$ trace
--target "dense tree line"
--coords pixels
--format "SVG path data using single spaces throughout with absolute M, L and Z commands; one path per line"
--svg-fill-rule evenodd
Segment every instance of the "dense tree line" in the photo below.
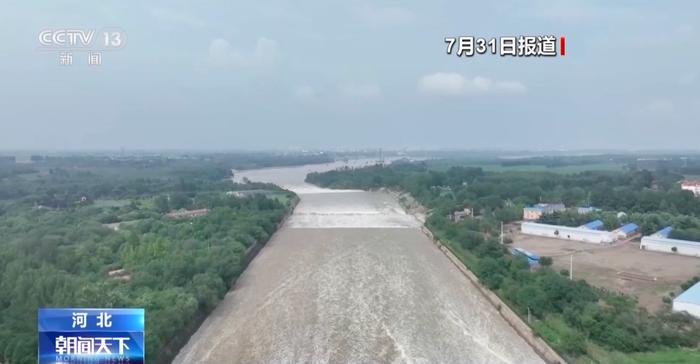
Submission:
M 225 194 L 226 190 L 262 188 L 259 184 L 234 186 L 224 174 L 214 171 L 198 176 L 171 175 L 171 171 L 160 170 L 161 175 L 146 179 L 124 177 L 111 180 L 96 170 L 85 172 L 61 168 L 45 175 L 23 181 L 22 191 L 28 191 L 4 202 L 0 218 L 0 362 L 16 364 L 36 363 L 36 316 L 38 307 L 144 307 L 146 311 L 146 355 L 153 363 L 169 358 L 197 322 L 214 308 L 244 267 L 246 250 L 256 243 L 267 241 L 290 206 L 280 201 L 291 201 L 292 194 L 276 189 L 281 199 L 258 196 L 236 198 Z M 192 219 L 173 220 L 163 217 L 163 209 L 179 208 L 210 208 L 209 215 Z M 93 197 L 129 200 L 117 206 L 73 203 L 75 197 L 83 194 Z M 39 208 L 34 203 L 45 194 L 69 197 L 66 204 L 57 209 Z M 102 223 L 125 221 L 117 232 Z M 107 273 L 117 269 L 125 269 L 119 276 L 110 277 Z M 168 205 L 159 207 L 157 202 L 164 199 Z
M 517 166 L 544 166 L 548 168 L 552 168 L 570 166 L 577 166 L 601 163 L 608 163 L 612 161 L 627 161 L 631 162 L 629 157 L 611 156 L 601 155 L 603 156 L 539 156 L 527 158 L 505 159 L 499 159 L 498 161 L 500 165 L 508 167 Z
M 47 167 L 35 166 L 38 170 L 34 175 L 16 175 L 9 178 L 0 179 L 0 200 L 20 200 L 27 203 L 44 206 L 48 208 L 66 208 L 75 206 L 83 196 L 91 200 L 102 198 L 134 198 L 156 194 L 164 189 L 182 192 L 193 192 L 210 189 L 216 185 L 220 187 L 226 177 L 230 175 L 229 170 L 223 168 L 203 169 L 181 169 L 170 171 L 151 169 L 145 174 L 137 173 L 131 168 L 125 168 L 120 174 L 118 168 L 87 168 Z
M 0 163 L 0 201 L 11 199 L 24 199 L 29 202 L 51 208 L 65 208 L 72 207 L 84 196 L 90 199 L 109 198 L 132 198 L 156 194 L 165 189 L 183 192 L 192 192 L 205 190 L 231 176 L 231 169 L 258 168 L 276 166 L 288 166 L 315 163 L 324 163 L 333 161 L 333 156 L 325 153 L 276 153 L 252 152 L 250 153 L 230 153 L 160 156 L 127 156 L 121 157 L 90 155 L 66 156 L 32 156 L 33 163 L 26 164 L 8 163 Z
M 556 335 L 543 335 L 555 348 L 569 356 L 586 354 L 589 341 L 610 350 L 626 352 L 648 351 L 668 347 L 695 347 L 700 341 L 700 323 L 686 315 L 667 313 L 653 315 L 640 308 L 632 298 L 593 287 L 584 281 L 571 281 L 565 276 L 547 267 L 532 272 L 522 258 L 512 256 L 497 240 L 501 221 L 507 222 L 521 219 L 523 206 L 542 201 L 564 201 L 567 205 L 588 204 L 614 211 L 628 211 L 628 218 L 635 219 L 651 230 L 673 223 L 694 227 L 700 214 L 700 201 L 671 185 L 660 186 L 656 175 L 648 171 L 606 172 L 588 172 L 566 175 L 547 173 L 521 172 L 487 173 L 478 168 L 453 167 L 443 171 L 432 170 L 426 162 L 341 170 L 310 174 L 306 180 L 323 186 L 342 188 L 365 188 L 394 187 L 410 192 L 417 200 L 432 210 L 426 224 L 438 238 L 447 243 L 484 284 L 496 292 L 517 311 L 524 315 L 528 312 L 542 320 L 559 320 L 567 327 Z M 466 206 L 474 208 L 478 216 L 455 223 L 448 219 L 448 213 Z M 592 217 L 568 213 L 555 216 L 556 221 L 578 226 Z M 618 216 L 600 213 L 607 225 L 619 226 Z
M 333 154 L 325 153 L 283 152 L 278 153 L 272 152 L 228 152 L 226 153 L 162 153 L 150 155 L 66 155 L 56 156 L 32 155 L 30 159 L 38 165 L 45 164 L 67 168 L 74 168 L 101 169 L 114 168 L 119 171 L 136 170 L 152 170 L 169 175 L 175 174 L 179 171 L 183 171 L 195 169 L 217 173 L 212 167 L 243 169 L 283 166 L 290 166 L 331 162 L 335 159 Z
M 687 215 L 700 217 L 700 201 L 693 196 L 691 192 L 681 190 L 677 182 L 682 177 L 666 173 L 654 174 L 647 170 L 623 172 L 600 172 L 592 171 L 570 174 L 535 172 L 514 172 L 488 173 L 473 167 L 451 167 L 444 171 L 431 170 L 426 163 L 403 163 L 386 168 L 376 166 L 363 169 L 348 169 L 328 172 L 324 174 L 312 173 L 306 178 L 310 182 L 333 188 L 361 187 L 366 189 L 386 186 L 399 187 L 412 193 L 416 197 L 431 202 L 431 206 L 448 209 L 460 204 L 470 204 L 481 209 L 494 210 L 507 205 L 529 205 L 540 202 L 562 202 L 568 206 L 587 205 L 610 211 L 624 211 L 628 213 L 653 213 L 664 212 L 675 215 Z
M 0 180 L 11 177 L 19 175 L 35 173 L 37 172 L 32 166 L 28 165 L 18 165 L 14 163 L 9 163 L 0 161 Z
M 674 228 L 669 234 L 669 238 L 683 240 L 695 241 L 700 242 L 700 223 L 692 228 L 682 229 L 678 229 Z

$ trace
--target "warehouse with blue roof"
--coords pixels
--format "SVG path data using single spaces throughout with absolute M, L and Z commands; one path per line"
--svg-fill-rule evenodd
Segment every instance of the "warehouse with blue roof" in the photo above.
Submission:
M 668 226 L 649 236 L 644 236 L 641 240 L 640 245 L 640 249 L 645 250 L 663 252 L 689 256 L 700 257 L 700 242 L 691 241 L 668 238 L 669 235 L 672 230 L 672 226 Z
M 511 251 L 513 256 L 521 256 L 527 259 L 528 264 L 531 266 L 535 266 L 539 265 L 539 260 L 541 258 L 537 255 L 533 253 L 522 248 L 517 247 L 513 247 Z
M 599 220 L 593 220 L 581 226 L 582 228 L 586 228 L 592 230 L 601 230 L 603 229 L 604 225 L 603 221 Z
M 521 232 L 525 234 L 567 240 L 601 244 L 602 243 L 613 243 L 618 239 L 615 233 L 602 230 L 592 229 L 584 226 L 576 227 L 572 227 L 557 225 L 553 225 L 530 222 L 523 222 L 521 225 Z
M 622 239 L 630 237 L 638 233 L 640 229 L 639 225 L 638 225 L 634 223 L 628 223 L 623 225 L 619 228 L 613 231 L 617 234 L 617 236 Z
M 664 228 L 655 233 L 653 236 L 663 237 L 664 238 L 668 238 L 669 235 L 672 230 L 672 226 L 668 226 Z
M 682 312 L 686 312 L 695 317 L 700 318 L 700 281 L 678 296 L 673 300 L 673 311 Z

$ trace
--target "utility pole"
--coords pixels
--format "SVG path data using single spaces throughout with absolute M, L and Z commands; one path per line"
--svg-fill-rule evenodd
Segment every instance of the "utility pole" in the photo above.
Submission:
M 532 323 L 531 322 L 531 313 L 529 305 L 527 308 L 528 316 L 528 324 Z
M 573 253 L 570 257 L 570 263 L 569 276 L 570 280 L 573 280 Z
M 503 245 L 504 243 L 504 236 L 503 223 L 501 220 L 500 227 L 500 244 Z

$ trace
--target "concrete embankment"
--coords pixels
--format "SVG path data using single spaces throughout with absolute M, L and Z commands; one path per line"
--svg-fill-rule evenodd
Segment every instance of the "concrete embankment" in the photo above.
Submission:
M 157 360 L 154 360 L 155 364 L 164 364 L 171 363 L 180 350 L 187 342 L 190 338 L 199 328 L 208 316 L 207 314 L 201 313 L 192 318 L 189 326 L 184 329 L 180 334 L 174 338 L 164 346 Z M 254 244 L 247 248 L 241 260 L 241 269 L 245 270 L 266 244 L 268 242 L 274 238 L 274 236 L 287 221 L 292 214 L 300 199 L 296 195 L 291 202 L 290 208 L 276 225 L 276 229 L 272 236 L 268 239 L 263 241 L 256 241 Z M 233 290 L 240 276 L 231 281 L 230 286 Z
M 457 256 L 444 244 L 433 236 L 431 231 L 425 227 L 422 228 L 423 233 L 427 235 L 445 255 L 469 280 L 479 291 L 498 311 L 501 316 L 547 363 L 554 364 L 566 364 L 566 361 L 527 325 L 520 316 L 515 313 L 509 306 L 494 293 L 480 283 L 477 276 L 467 268 Z

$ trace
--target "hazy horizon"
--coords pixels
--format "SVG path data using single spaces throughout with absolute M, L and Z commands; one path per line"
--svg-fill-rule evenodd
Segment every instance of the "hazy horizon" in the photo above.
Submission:
M 193 154 L 254 154 L 258 153 L 267 154 L 315 154 L 328 153 L 368 155 L 375 154 L 379 156 L 380 151 L 386 155 L 396 155 L 397 153 L 418 154 L 424 153 L 445 154 L 453 153 L 457 155 L 471 153 L 481 155 L 504 157 L 511 157 L 505 154 L 517 154 L 512 157 L 533 157 L 542 156 L 546 157 L 569 156 L 631 155 L 660 157 L 666 155 L 681 157 L 686 155 L 691 156 L 700 155 L 700 149 L 648 149 L 644 150 L 626 149 L 582 149 L 560 150 L 495 149 L 441 148 L 386 148 L 382 147 L 372 148 L 292 148 L 286 149 L 264 148 L 244 148 L 240 149 L 210 148 L 181 148 L 177 149 L 157 148 L 150 149 L 134 148 L 72 149 L 0 149 L 0 156 L 7 155 L 70 155 L 93 154 L 122 154 L 129 156 L 144 154 L 172 154 L 176 155 Z

